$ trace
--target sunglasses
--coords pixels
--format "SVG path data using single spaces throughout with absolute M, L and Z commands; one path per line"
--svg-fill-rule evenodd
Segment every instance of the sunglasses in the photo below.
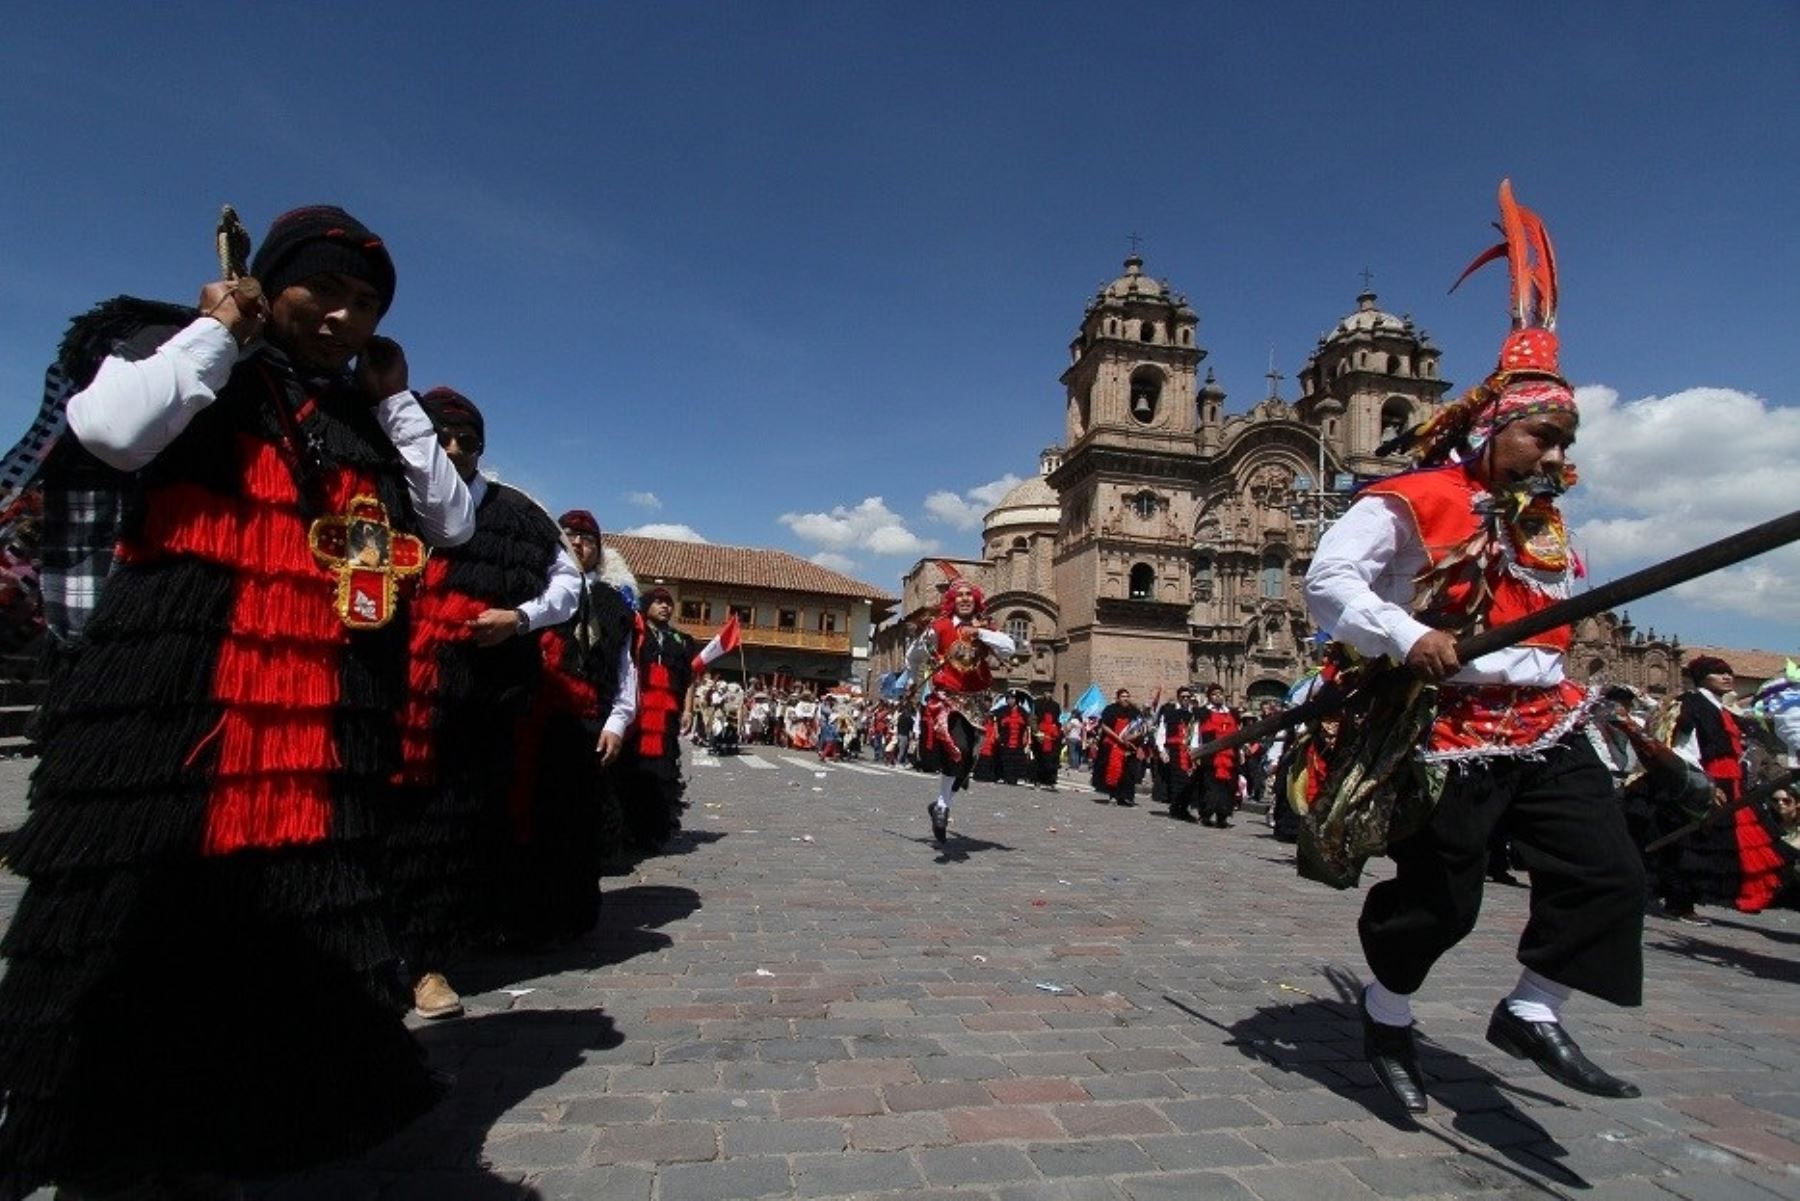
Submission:
M 484 450 L 484 439 L 474 431 L 454 428 L 440 430 L 438 437 L 441 446 L 447 449 L 453 444 L 459 444 L 466 453 L 479 454 Z

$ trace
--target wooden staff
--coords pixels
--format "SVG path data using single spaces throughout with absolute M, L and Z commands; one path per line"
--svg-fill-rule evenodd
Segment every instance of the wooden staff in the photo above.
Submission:
M 1746 793 L 1727 805 L 1713 809 L 1706 814 L 1657 839 L 1645 847 L 1643 853 L 1649 855 L 1705 826 L 1716 824 L 1740 810 L 1768 799 L 1778 791 L 1800 780 L 1800 768 L 1787 772 Z
M 251 243 L 250 235 L 232 205 L 223 204 L 215 233 L 215 243 L 222 279 L 234 282 L 236 295 L 249 304 L 256 301 L 263 295 L 260 282 L 248 274 L 248 261 Z
M 1798 510 L 1633 573 L 1515 621 L 1458 640 L 1455 652 L 1464 665 L 1479 657 L 1512 646 L 1535 635 L 1635 601 L 1800 540 L 1800 514 Z M 1251 724 L 1227 736 L 1203 745 L 1192 752 L 1197 759 L 1341 710 L 1352 693 L 1328 686 L 1306 703 Z

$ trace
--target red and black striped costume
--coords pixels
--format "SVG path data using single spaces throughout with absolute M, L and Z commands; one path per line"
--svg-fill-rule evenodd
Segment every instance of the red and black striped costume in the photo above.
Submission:
M 1743 912 L 1756 913 L 1770 906 L 1786 881 L 1792 857 L 1772 816 L 1759 805 L 1741 807 L 1725 821 L 1705 825 L 1668 848 L 1658 866 L 1658 886 L 1667 907 L 1674 912 L 1690 909 L 1695 902 L 1730 905 Z M 1744 735 L 1736 716 L 1694 690 L 1680 696 L 1674 739 L 1678 744 L 1691 732 L 1697 740 L 1703 772 L 1730 801 L 1744 793 Z M 1687 816 L 1672 808 L 1661 815 L 1668 827 L 1683 824 Z
M 693 639 L 672 625 L 660 627 L 641 619 L 633 641 L 639 682 L 637 716 L 627 736 L 619 786 L 627 846 L 638 855 L 655 854 L 679 831 L 685 785 L 681 775 L 679 739 L 682 707 L 693 678 L 692 661 L 697 649 Z
M 1122 803 L 1132 803 L 1142 768 L 1135 744 L 1123 742 L 1127 732 L 1140 719 L 1139 711 L 1133 706 L 1114 702 L 1101 711 L 1091 779 L 1095 790 Z
M 1014 698 L 995 716 L 997 773 L 1000 781 L 1009 784 L 1015 784 L 1032 775 L 1033 767 L 1031 755 L 1032 749 L 1033 728 L 1030 710 Z
M 1169 805 L 1172 813 L 1180 814 L 1186 811 L 1193 798 L 1188 795 L 1195 768 L 1191 752 L 1190 739 L 1197 716 L 1194 711 L 1171 701 L 1158 710 L 1158 720 L 1163 740 L 1153 764 L 1152 803 Z M 1166 763 L 1162 757 L 1163 753 L 1167 754 Z
M 10 867 L 30 882 L 2 946 L 9 963 L 0 985 L 0 1087 L 7 1093 L 0 1159 L 11 1185 L 96 1171 L 180 1170 L 265 1175 L 348 1154 L 388 1135 L 427 1107 L 437 1093 L 402 1023 L 379 874 L 379 838 L 391 808 L 407 640 L 405 612 L 384 628 L 351 632 L 333 610 L 336 578 L 316 563 L 306 539 L 313 518 L 343 513 L 353 495 L 377 496 L 397 530 L 412 524 L 396 454 L 365 400 L 342 384 L 303 385 L 270 353 L 240 361 L 216 399 L 140 474 L 116 561 L 76 651 L 47 699 L 30 816 L 9 849 Z M 125 301 L 90 319 L 129 325 Z M 106 346 L 70 373 L 91 380 Z

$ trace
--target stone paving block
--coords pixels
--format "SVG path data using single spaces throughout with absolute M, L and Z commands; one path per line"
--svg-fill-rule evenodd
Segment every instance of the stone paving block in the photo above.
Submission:
M 1473 1180 L 1467 1173 L 1459 1172 L 1451 1156 L 1421 1158 L 1348 1161 L 1343 1165 L 1348 1172 L 1380 1196 L 1396 1200 L 1419 1197 L 1460 1196 L 1472 1191 Z
M 974 1081 L 954 1081 L 911 1085 L 893 1085 L 884 1087 L 880 1092 L 888 1108 L 897 1113 L 919 1110 L 944 1110 L 952 1108 L 977 1107 L 992 1104 L 992 1096 L 982 1084 Z
M 1102 1179 L 1048 1181 L 998 1188 L 994 1194 L 998 1201 L 1125 1201 L 1125 1195 L 1110 1181 Z
M 1298 1166 L 1274 1165 L 1244 1169 L 1235 1173 L 1238 1180 L 1263 1201 L 1374 1201 L 1378 1194 L 1339 1165 L 1316 1165 Z
M 915 1157 L 927 1180 L 932 1184 L 952 1186 L 975 1184 L 1007 1183 L 1036 1180 L 1037 1176 L 1031 1160 L 1018 1148 L 992 1145 L 933 1148 L 921 1151 Z
M 1132 1142 L 1121 1139 L 1095 1141 L 1030 1144 L 1027 1152 L 1039 1171 L 1047 1177 L 1090 1176 L 1106 1176 L 1154 1170 L 1155 1164 L 1145 1152 Z
M 847 1145 L 843 1126 L 839 1121 L 780 1120 L 728 1122 L 721 1126 L 724 1153 L 727 1157 L 781 1155 L 807 1152 L 840 1151 Z
M 797 1195 L 805 1197 L 833 1197 L 841 1195 L 877 1193 L 912 1189 L 924 1182 L 910 1156 L 902 1152 L 846 1152 L 833 1155 L 798 1155 L 791 1160 Z
M 1079 1084 L 1096 1100 L 1180 1099 L 1185 1093 L 1165 1074 L 1150 1072 L 1081 1077 Z
M 765 1062 L 802 1062 L 816 1065 L 823 1062 L 850 1058 L 850 1052 L 842 1041 L 834 1039 L 810 1038 L 812 1039 L 770 1040 L 756 1044 L 760 1058 Z
M 919 1077 L 926 1082 L 981 1081 L 1011 1076 L 1011 1072 L 1000 1060 L 985 1056 L 967 1055 L 947 1055 L 928 1058 L 916 1061 L 916 1069 Z
M 919 1076 L 913 1061 L 904 1059 L 887 1060 L 854 1060 L 823 1063 L 817 1066 L 816 1075 L 820 1087 L 878 1086 L 892 1084 L 919 1083 Z
M 947 1115 L 936 1112 L 914 1112 L 910 1113 L 863 1116 L 848 1119 L 843 1128 L 847 1132 L 849 1145 L 857 1150 L 876 1151 L 891 1151 L 948 1144 L 952 1141 Z
M 1001 1141 L 1022 1141 L 1036 1139 L 1054 1139 L 1064 1136 L 1064 1127 L 1058 1123 L 1048 1110 L 1034 1107 L 1008 1105 L 981 1109 L 965 1109 L 951 1110 L 943 1114 L 951 1138 L 958 1143 Z
M 985 1088 L 1000 1104 L 1043 1104 L 1055 1102 L 1078 1102 L 1090 1099 L 1090 1094 L 1082 1084 L 1070 1080 L 1053 1078 L 1010 1078 L 985 1081 Z
M 575 1097 L 563 1102 L 560 1107 L 560 1121 L 562 1125 L 594 1127 L 624 1123 L 639 1123 L 649 1121 L 657 1111 L 657 1100 L 652 1097 L 603 1095 L 588 1097 Z
M 726 1093 L 671 1094 L 663 1102 L 660 1115 L 664 1121 L 734 1121 L 753 1118 L 772 1118 L 776 1116 L 774 1101 L 769 1093 Z
M 776 1107 L 782 1119 L 842 1117 L 880 1113 L 884 1108 L 881 1094 L 874 1089 L 864 1088 L 843 1088 L 777 1094 Z
M 1335 1130 L 1312 1127 L 1269 1127 L 1245 1130 L 1242 1137 L 1268 1154 L 1274 1161 L 1282 1163 L 1299 1163 L 1318 1160 L 1359 1159 L 1366 1155 L 1366 1148 L 1353 1137 Z
M 642 1125 L 603 1128 L 597 1133 L 589 1153 L 592 1162 L 599 1164 L 622 1163 L 665 1163 L 714 1159 L 717 1153 L 718 1135 L 713 1125 L 701 1123 L 651 1123 Z
M 1168 1133 L 1176 1129 L 1165 1117 L 1147 1104 L 1133 1102 L 1113 1104 L 1090 1103 L 1055 1106 L 1052 1111 L 1059 1122 L 1075 1138 Z
M 1161 1170 L 1178 1171 L 1242 1167 L 1270 1163 L 1269 1156 L 1247 1140 L 1243 1132 L 1205 1132 L 1147 1136 L 1139 1136 L 1134 1140 L 1154 1161 Z
M 662 1169 L 657 1178 L 657 1201 L 748 1201 L 753 1198 L 789 1196 L 793 1186 L 787 1160 L 779 1158 L 761 1157 L 757 1158 L 733 1158 L 719 1162 L 671 1165 Z
M 813 1065 L 801 1063 L 770 1064 L 758 1062 L 726 1063 L 721 1069 L 721 1083 L 724 1088 L 734 1090 L 765 1090 L 790 1091 L 811 1088 L 816 1083 Z
M 695 1091 L 716 1087 L 719 1075 L 718 1069 L 708 1063 L 641 1066 L 616 1068 L 611 1074 L 608 1091 L 617 1094 L 656 1094 Z
M 1221 1173 L 1199 1172 L 1185 1172 L 1146 1176 L 1130 1176 L 1118 1183 L 1130 1201 L 1256 1201 L 1253 1193 L 1235 1178 Z
M 1200 1099 L 1157 1103 L 1157 1107 L 1178 1130 L 1192 1132 L 1264 1126 L 1272 1125 L 1270 1116 L 1240 1099 L 1228 1097 L 1210 1097 Z
M 500 1168 L 541 1169 L 580 1161 L 596 1137 L 590 1129 L 541 1129 L 520 1131 L 489 1140 L 484 1147 L 484 1155 L 487 1161 Z

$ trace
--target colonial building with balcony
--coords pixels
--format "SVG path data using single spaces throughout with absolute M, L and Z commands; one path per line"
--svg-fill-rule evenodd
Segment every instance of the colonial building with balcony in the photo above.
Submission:
M 863 680 L 869 658 L 872 626 L 888 617 L 898 599 L 882 587 L 858 581 L 783 551 L 688 542 L 608 533 L 605 542 L 623 556 L 642 588 L 666 587 L 675 599 L 674 624 L 703 643 L 713 637 L 733 611 L 739 616 L 743 655 L 731 654 L 713 664 L 714 672 L 736 680 L 746 670 L 751 678 L 776 676 L 816 686 Z

